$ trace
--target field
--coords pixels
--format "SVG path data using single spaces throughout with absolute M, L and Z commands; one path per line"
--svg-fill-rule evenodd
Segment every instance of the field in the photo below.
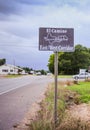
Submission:
M 22 76 L 24 75 L 14 74 L 9 74 L 11 75 L 6 75 L 2 77 L 9 78 L 17 78 Z

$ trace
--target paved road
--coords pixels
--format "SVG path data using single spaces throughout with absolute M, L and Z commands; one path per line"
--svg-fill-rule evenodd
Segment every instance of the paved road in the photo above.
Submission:
M 13 125 L 20 122 L 24 117 L 27 112 L 35 101 L 37 101 L 40 97 L 40 96 L 45 90 L 47 86 L 47 84 L 51 82 L 52 80 L 52 78 L 48 76 L 26 76 L 22 77 L 13 79 L 0 79 L 0 130 L 11 130 L 13 129 Z

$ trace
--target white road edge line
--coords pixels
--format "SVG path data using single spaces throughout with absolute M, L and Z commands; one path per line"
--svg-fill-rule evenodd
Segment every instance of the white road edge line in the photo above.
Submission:
M 24 86 L 22 86 L 11 89 L 8 90 L 0 93 L 0 95 L 2 95 L 12 91 L 19 88 L 26 86 L 25 84 Z M 28 84 L 27 83 L 27 85 L 28 85 Z

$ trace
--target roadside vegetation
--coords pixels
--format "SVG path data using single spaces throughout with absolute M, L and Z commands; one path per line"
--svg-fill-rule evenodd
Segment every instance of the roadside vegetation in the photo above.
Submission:
M 59 75 L 58 78 L 72 78 L 72 75 Z
M 6 78 L 17 78 L 22 76 L 24 75 L 16 74 L 8 74 L 10 75 L 5 75 Z
M 68 88 L 71 90 L 78 93 L 79 94 L 78 99 L 79 103 L 89 103 L 90 101 L 90 82 L 85 81 L 87 82 L 79 82 L 77 86 L 76 84 Z
M 5 64 L 6 63 L 6 59 L 4 58 L 5 59 L 0 59 L 0 66 Z
M 90 122 L 89 124 L 81 119 L 74 116 L 73 117 L 69 110 L 71 107 L 72 106 L 76 105 L 76 106 L 82 103 L 89 103 L 90 101 L 90 83 L 89 81 L 81 82 L 67 81 L 65 82 L 59 82 L 58 85 L 58 94 L 57 98 L 58 106 L 57 113 L 58 111 L 58 117 L 57 126 L 56 130 L 90 130 Z M 40 104 L 40 108 L 41 108 L 37 115 L 35 119 L 30 122 L 30 126 L 29 126 L 28 130 L 55 130 L 54 127 L 53 119 L 54 103 L 54 84 L 50 84 L 47 91 L 45 94 L 45 98 Z

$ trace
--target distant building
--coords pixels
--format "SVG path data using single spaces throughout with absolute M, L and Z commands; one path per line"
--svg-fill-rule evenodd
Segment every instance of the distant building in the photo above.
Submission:
M 25 74 L 25 70 L 24 70 L 21 68 L 13 65 L 5 64 L 3 65 L 1 65 L 0 68 L 0 75 L 4 75 L 13 74 Z
M 85 73 L 86 71 L 86 69 L 80 69 L 79 71 L 80 75 L 81 73 Z
M 29 74 L 33 74 L 32 75 L 36 73 L 32 70 L 32 72 L 31 70 Z

